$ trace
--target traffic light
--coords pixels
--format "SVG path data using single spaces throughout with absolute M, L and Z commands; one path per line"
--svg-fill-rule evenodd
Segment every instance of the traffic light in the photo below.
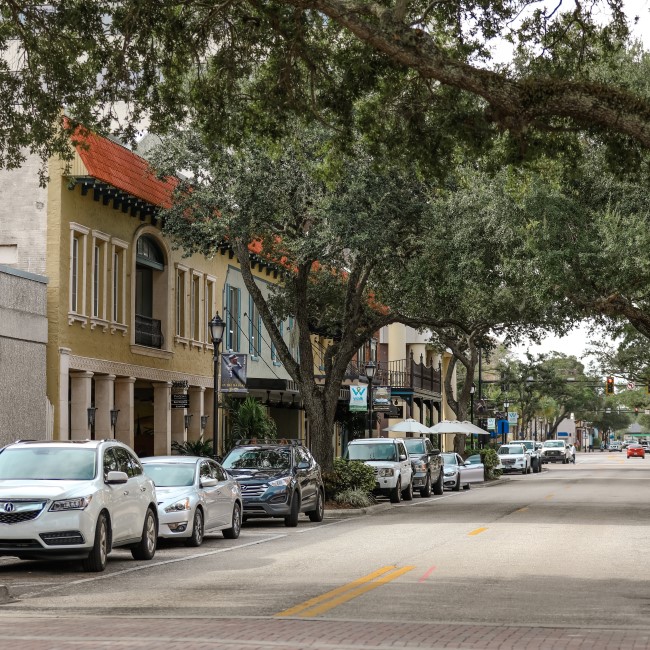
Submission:
M 609 395 L 613 395 L 615 391 L 614 390 L 614 378 L 610 376 L 606 377 L 605 394 Z

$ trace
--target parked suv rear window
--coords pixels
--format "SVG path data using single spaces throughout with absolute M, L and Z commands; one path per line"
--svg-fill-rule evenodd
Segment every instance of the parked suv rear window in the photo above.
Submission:
M 357 445 L 349 444 L 347 452 L 347 456 L 349 460 L 359 460 L 363 461 L 370 460 L 398 461 L 396 446 L 391 443 L 366 443 Z

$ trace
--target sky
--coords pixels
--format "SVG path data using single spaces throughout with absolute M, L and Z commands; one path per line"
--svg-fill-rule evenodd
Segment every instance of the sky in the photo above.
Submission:
M 590 337 L 588 333 L 587 325 L 580 325 L 564 337 L 550 336 L 544 339 L 541 344 L 524 343 L 518 346 L 513 346 L 509 349 L 518 356 L 522 356 L 527 351 L 533 354 L 547 353 L 555 351 L 581 358 L 585 353 Z

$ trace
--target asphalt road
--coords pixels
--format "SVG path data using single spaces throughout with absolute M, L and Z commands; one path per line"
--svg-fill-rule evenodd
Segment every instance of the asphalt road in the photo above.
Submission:
M 540 474 L 510 476 L 500 484 L 403 503 L 372 515 L 313 524 L 304 518 L 296 529 L 285 528 L 282 521 L 247 522 L 238 541 L 210 534 L 200 549 L 164 544 L 152 562 L 134 562 L 127 551 L 113 551 L 105 574 L 83 574 L 76 563 L 42 563 L 0 559 L 0 580 L 11 597 L 0 609 L 0 649 L 11 638 L 13 650 L 110 647 L 131 648 L 176 648 L 175 635 L 182 633 L 178 648 L 373 648 L 396 647 L 513 648 L 526 647 L 589 648 L 650 647 L 650 585 L 646 572 L 650 515 L 650 459 L 626 459 L 623 453 L 580 454 L 576 465 L 553 465 Z

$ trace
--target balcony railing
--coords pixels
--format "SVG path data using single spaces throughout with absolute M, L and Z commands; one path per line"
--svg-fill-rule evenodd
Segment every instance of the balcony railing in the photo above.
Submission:
M 136 314 L 135 319 L 135 344 L 153 348 L 162 349 L 164 341 L 161 326 L 161 321 Z
M 394 388 L 407 388 L 441 394 L 441 366 L 425 365 L 421 354 L 419 363 L 415 361 L 412 352 L 410 358 L 388 362 L 378 362 L 373 381 L 374 386 L 390 386 Z M 353 381 L 365 376 L 365 368 L 359 366 L 353 361 L 348 364 L 345 379 Z

